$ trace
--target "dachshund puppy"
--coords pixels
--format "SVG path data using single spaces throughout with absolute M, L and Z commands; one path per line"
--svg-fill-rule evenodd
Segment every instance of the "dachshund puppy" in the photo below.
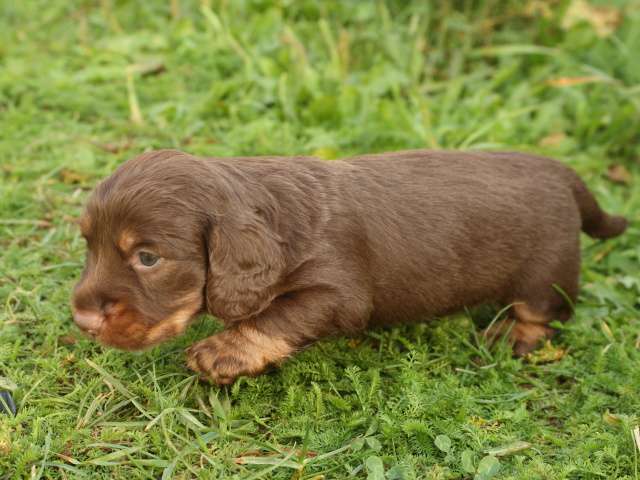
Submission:
M 182 333 L 195 315 L 206 311 L 223 321 L 226 329 L 193 345 L 187 352 L 189 367 L 219 384 L 229 384 L 242 375 L 256 375 L 324 336 L 342 333 L 356 333 L 371 326 L 423 320 L 487 302 L 510 306 L 509 320 L 493 327 L 493 332 L 507 335 L 517 355 L 525 354 L 554 333 L 549 322 L 568 319 L 578 292 L 580 262 L 579 231 L 603 240 L 623 233 L 627 220 L 603 212 L 576 173 L 555 160 L 517 153 L 471 153 L 422 150 L 363 156 L 332 162 L 303 157 L 199 158 L 177 151 L 148 152 L 127 162 L 95 188 L 80 222 L 88 248 L 85 270 L 73 293 L 73 318 L 80 328 L 104 344 L 132 350 L 148 347 Z

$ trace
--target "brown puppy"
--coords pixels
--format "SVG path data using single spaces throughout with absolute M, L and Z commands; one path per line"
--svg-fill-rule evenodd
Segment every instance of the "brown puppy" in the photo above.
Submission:
M 88 244 L 86 267 L 73 295 L 74 322 L 100 342 L 125 349 L 143 349 L 183 332 L 195 314 L 206 311 L 222 320 L 227 330 L 196 343 L 188 351 L 188 366 L 222 385 L 241 375 L 257 375 L 269 365 L 279 363 L 304 346 L 330 334 L 358 332 L 372 325 L 421 320 L 489 301 L 511 306 L 512 329 L 497 325 L 497 332 L 507 331 L 518 355 L 533 349 L 541 339 L 553 335 L 549 321 L 569 319 L 572 311 L 564 296 L 576 301 L 580 263 L 579 230 L 599 239 L 620 235 L 628 224 L 624 218 L 605 214 L 577 175 L 555 160 L 516 153 L 479 153 L 413 151 L 356 157 L 330 163 L 312 158 L 199 158 L 176 151 L 155 151 L 130 160 L 97 187 L 89 201 L 80 225 Z

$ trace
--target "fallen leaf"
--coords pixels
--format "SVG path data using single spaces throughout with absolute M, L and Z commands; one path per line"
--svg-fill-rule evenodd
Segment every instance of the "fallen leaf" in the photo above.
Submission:
M 0 454 L 4 455 L 8 455 L 11 451 L 11 445 L 9 441 L 7 440 L 0 439 Z
M 565 133 L 561 132 L 556 132 L 548 135 L 540 140 L 539 143 L 540 146 L 556 146 L 563 142 L 567 138 Z
M 70 364 L 73 364 L 76 360 L 74 353 L 73 352 L 65 356 L 61 363 L 64 366 L 66 366 Z
M 486 450 L 487 455 L 492 455 L 496 457 L 502 457 L 510 455 L 530 448 L 531 444 L 527 442 L 523 441 L 517 441 L 513 443 L 505 446 L 497 447 L 490 449 Z
M 541 16 L 546 19 L 552 18 L 553 14 L 553 10 L 547 1 L 538 0 L 534 0 L 527 3 L 524 10 L 525 15 L 531 17 Z
M 615 414 L 612 413 L 607 410 L 603 415 L 603 421 L 609 425 L 616 426 L 620 425 L 623 421 L 623 420 L 619 415 Z
M 565 14 L 561 24 L 562 28 L 566 30 L 583 21 L 589 23 L 599 37 L 606 37 L 611 35 L 620 24 L 622 17 L 620 10 L 617 7 L 600 5 L 596 6 L 591 4 L 585 0 L 573 0 L 570 5 Z
M 274 455 L 274 453 L 272 452 L 268 452 L 264 450 L 259 450 L 255 449 L 253 450 L 249 450 L 241 453 L 237 458 L 241 458 L 249 456 L 257 456 Z
M 63 168 L 59 173 L 59 177 L 63 183 L 68 185 L 75 184 L 80 184 L 85 183 L 89 180 L 89 176 L 86 174 L 72 170 L 67 168 Z
M 500 428 L 500 422 L 495 420 L 487 420 L 483 418 L 475 416 L 471 416 L 470 419 L 470 423 L 475 426 L 479 428 L 491 431 L 494 431 Z
M 262 450 L 250 450 L 245 452 L 244 452 L 239 456 L 233 459 L 234 463 L 239 465 L 256 463 L 256 459 L 263 458 L 275 458 L 280 454 L 277 452 Z M 288 449 L 284 448 L 282 451 L 291 454 L 288 456 L 295 456 L 299 458 L 303 452 L 298 449 Z M 305 458 L 313 458 L 317 456 L 317 452 L 309 450 L 305 452 Z
M 608 324 L 604 321 L 602 321 L 601 325 L 601 329 L 606 338 L 611 342 L 614 342 L 615 340 L 614 334 Z
M 130 121 L 136 125 L 144 125 L 144 119 L 141 111 L 135 86 L 134 76 L 135 72 L 132 66 L 126 67 L 126 80 L 130 113 Z
M 628 169 L 624 165 L 618 164 L 613 164 L 608 167 L 607 174 L 607 178 L 613 182 L 620 184 L 627 185 L 631 184 L 632 180 L 632 176 Z
M 594 261 L 597 263 L 601 262 L 603 259 L 611 253 L 613 249 L 613 245 L 612 244 L 608 244 L 607 246 L 600 251 L 594 255 Z
M 579 76 L 577 77 L 561 77 L 550 79 L 545 82 L 548 85 L 555 87 L 565 87 L 584 84 L 604 82 L 608 80 L 602 77 L 596 76 Z
M 636 426 L 633 431 L 633 435 L 636 446 L 639 451 L 640 451 L 640 426 Z
M 233 460 L 234 463 L 238 465 L 242 465 L 246 464 L 246 459 L 248 458 L 252 458 L 266 456 L 261 454 L 261 455 L 246 456 L 236 457 Z
M 46 220 L 42 219 L 44 220 L 37 220 L 35 224 L 38 229 L 47 229 L 52 227 L 53 225 L 50 221 Z
M 60 453 L 55 453 L 55 455 L 63 460 L 67 463 L 69 463 L 75 465 L 79 465 L 81 462 L 67 455 Z
M 117 142 L 109 143 L 111 142 L 103 143 L 92 141 L 91 143 L 97 147 L 109 153 L 116 154 L 122 151 L 127 149 L 131 146 L 132 142 L 131 140 L 124 140 L 126 141 Z
M 549 363 L 556 362 L 563 358 L 568 351 L 559 347 L 554 346 L 551 341 L 547 340 L 543 347 L 526 355 L 526 359 L 529 363 L 536 364 Z

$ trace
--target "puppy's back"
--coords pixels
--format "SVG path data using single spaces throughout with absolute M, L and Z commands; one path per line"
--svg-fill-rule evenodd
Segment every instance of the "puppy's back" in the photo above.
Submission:
M 553 262 L 568 250 L 577 250 L 581 219 L 570 181 L 570 170 L 559 162 L 546 158 L 507 152 L 494 153 L 423 151 L 410 151 L 390 154 L 355 157 L 346 161 L 351 167 L 342 178 L 343 187 L 357 201 L 354 205 L 370 246 L 370 271 L 376 290 L 376 313 L 386 321 L 391 317 L 402 319 L 419 315 L 438 315 L 486 301 L 501 301 L 509 297 L 512 283 L 527 270 L 532 262 Z

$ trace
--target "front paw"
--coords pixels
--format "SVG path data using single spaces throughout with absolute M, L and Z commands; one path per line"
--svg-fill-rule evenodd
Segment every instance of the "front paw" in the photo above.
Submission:
M 289 354 L 289 350 L 285 348 L 266 348 L 258 341 L 263 335 L 234 329 L 230 329 L 205 339 L 191 346 L 187 351 L 187 364 L 189 368 L 199 373 L 204 377 L 219 385 L 231 384 L 240 376 L 256 376 L 263 372 L 270 365 L 279 363 Z M 271 340 L 268 345 L 273 346 L 276 342 Z

